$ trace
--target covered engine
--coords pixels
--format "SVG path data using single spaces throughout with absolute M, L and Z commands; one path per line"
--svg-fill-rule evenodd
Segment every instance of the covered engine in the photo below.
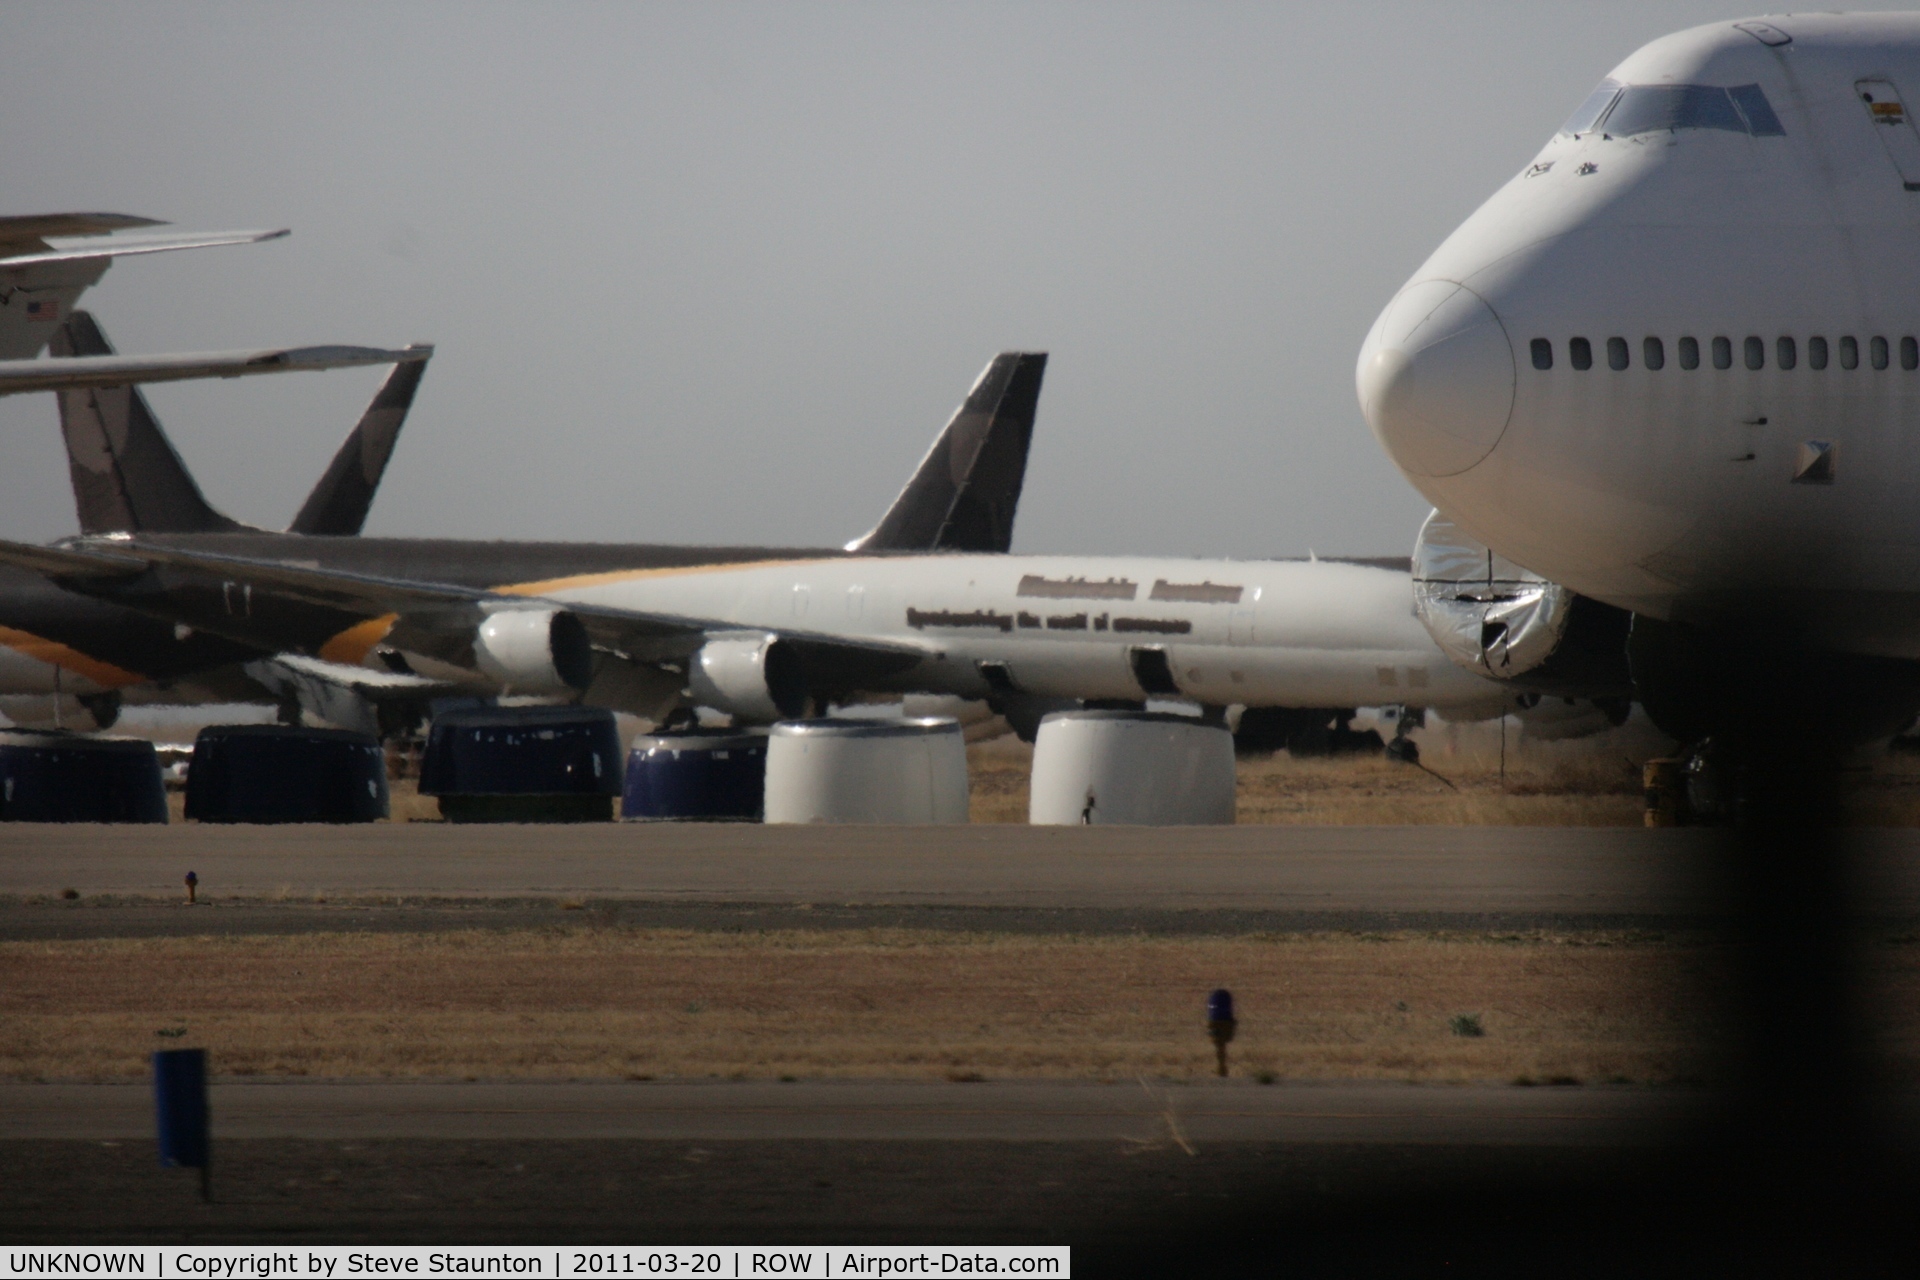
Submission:
M 1476 673 L 1533 691 L 1585 698 L 1625 698 L 1633 695 L 1625 648 L 1632 614 L 1573 592 L 1511 562 L 1474 540 L 1437 509 L 1428 517 L 1416 541 L 1412 567 L 1415 613 L 1442 650 L 1452 661 Z
M 513 609 L 492 613 L 478 628 L 472 645 L 478 667 L 513 695 L 572 696 L 585 690 L 592 681 L 594 662 L 590 640 L 583 624 L 573 613 L 549 609 Z
M 720 633 L 707 639 L 688 665 L 688 688 L 697 703 L 732 715 L 737 721 L 766 723 L 803 716 L 809 693 L 800 657 L 791 645 L 769 632 Z

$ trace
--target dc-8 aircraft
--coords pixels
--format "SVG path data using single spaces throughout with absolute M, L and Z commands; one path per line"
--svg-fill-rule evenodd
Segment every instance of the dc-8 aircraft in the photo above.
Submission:
M 434 606 L 384 624 L 328 597 L 321 602 L 230 567 L 250 557 L 270 557 L 269 566 L 394 575 L 488 587 L 595 570 L 608 577 L 919 551 L 1005 552 L 1010 541 L 1045 363 L 1045 354 L 1009 352 L 991 361 L 877 526 L 841 550 L 360 538 L 356 536 L 418 378 L 418 366 L 397 371 L 287 534 L 243 527 L 209 507 L 136 389 L 62 394 L 61 413 L 84 542 L 111 547 L 121 561 L 159 546 L 190 560 L 211 553 L 219 567 L 68 577 L 74 558 L 59 548 L 16 547 L 7 561 L 81 588 L 68 592 L 36 573 L 6 572 L 0 586 L 0 686 L 12 677 L 14 692 L 81 694 L 97 720 L 125 697 L 258 699 L 261 685 L 334 723 L 373 731 L 376 721 L 411 718 L 432 698 L 458 692 L 588 696 L 607 705 L 655 708 L 662 682 L 683 686 L 686 677 L 589 648 L 581 622 L 569 612 L 524 604 L 480 635 L 472 634 L 475 611 Z M 84 312 L 65 331 L 74 350 L 110 351 Z M 524 650 L 535 630 L 547 656 L 528 670 Z
M 1437 249 L 1379 315 L 1359 354 L 1357 385 L 1366 420 L 1398 466 L 1460 531 L 1536 577 L 1630 614 L 1633 685 L 1655 721 L 1686 740 L 1721 731 L 1785 688 L 1818 689 L 1818 719 L 1842 738 L 1863 739 L 1911 720 L 1920 704 L 1920 128 L 1920 14 L 1806 14 L 1711 24 L 1653 41 L 1618 65 L 1549 142 Z M 1761 636 L 1797 653 L 1791 677 L 1759 688 L 1731 661 Z
M 1416 618 L 1406 566 L 1332 561 L 1250 561 L 1006 555 L 1044 357 L 1009 352 L 990 365 L 879 529 L 838 551 L 326 539 L 289 543 L 251 534 L 143 534 L 47 547 L 0 546 L 0 559 L 41 571 L 74 591 L 244 644 L 300 652 L 312 660 L 472 685 L 487 692 L 581 699 L 655 718 L 698 704 L 752 723 L 789 717 L 872 692 L 928 692 L 987 700 L 1019 723 L 1050 702 L 1184 698 L 1212 707 L 1345 708 L 1396 704 L 1476 719 L 1511 706 L 1509 689 L 1449 662 Z M 898 551 L 908 537 L 943 554 Z

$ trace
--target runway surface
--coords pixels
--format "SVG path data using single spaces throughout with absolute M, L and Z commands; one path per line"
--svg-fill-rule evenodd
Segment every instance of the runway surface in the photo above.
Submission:
M 412 896 L 493 898 L 582 896 L 694 902 L 852 903 L 1040 907 L 1677 913 L 1695 909 L 1687 888 L 1706 860 L 1711 841 L 1696 832 L 1607 829 L 1225 827 L 1221 828 L 811 827 L 612 825 L 549 827 L 406 824 L 357 827 L 0 827 L 0 895 L 23 897 L 61 894 L 181 897 L 184 873 L 195 870 L 206 897 Z M 1899 850 L 1907 862 L 1919 846 L 1909 840 Z
M 1701 1110 L 1702 1100 L 1691 1091 L 1613 1088 L 1426 1087 L 1348 1084 L 1267 1086 L 1238 1081 L 1179 1085 L 1001 1082 L 958 1084 L 904 1082 L 699 1082 L 425 1083 L 288 1081 L 214 1084 L 210 1089 L 215 1131 L 224 1138 L 334 1141 L 376 1139 L 545 1140 L 622 1139 L 692 1141 L 769 1140 L 1239 1142 L 1607 1146 L 1648 1141 Z M 0 1084 L 0 1140 L 124 1141 L 153 1135 L 151 1087 L 142 1084 Z
M 841 827 L 609 824 L 557 827 L 383 824 L 370 826 L 214 827 L 0 826 L 0 899 L 128 897 L 179 900 L 186 871 L 195 872 L 208 899 L 615 899 L 683 903 L 1404 913 L 1676 917 L 1714 911 L 1709 884 L 1718 859 L 1713 832 L 1622 828 L 1366 827 L 1037 828 L 1021 826 Z M 1865 888 L 1878 914 L 1920 915 L 1920 833 L 1904 831 L 1860 832 Z

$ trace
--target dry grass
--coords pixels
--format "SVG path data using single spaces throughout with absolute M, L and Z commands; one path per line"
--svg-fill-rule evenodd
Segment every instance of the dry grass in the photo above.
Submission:
M 1240 824 L 1634 826 L 1643 823 L 1643 767 L 1645 760 L 1673 752 L 1674 746 L 1638 720 L 1619 730 L 1566 742 L 1526 741 L 1510 728 L 1503 767 L 1497 729 L 1489 725 L 1444 725 L 1415 733 L 1427 771 L 1371 755 L 1296 759 L 1285 752 L 1239 759 L 1237 820 Z M 1848 821 L 1856 826 L 1920 826 L 1920 755 L 1890 753 L 1877 747 L 1859 752 L 1846 775 Z M 973 822 L 1025 822 L 1032 748 L 1009 736 L 969 748 Z
M 587 924 L 559 930 L 418 935 L 343 934 L 0 944 L 0 1076 L 45 1079 L 137 1077 L 155 1047 L 207 1046 L 222 1073 L 375 1077 L 1040 1077 L 1113 1079 L 1201 1076 L 1212 1064 L 1200 1019 L 1207 990 L 1233 988 L 1243 1021 L 1233 1052 L 1236 1073 L 1312 1079 L 1662 1081 L 1703 1075 L 1715 949 L 1622 935 L 1471 937 L 1304 935 L 1215 938 L 1044 937 L 891 931 L 728 934 L 600 929 Z M 1885 949 L 1904 1009 L 1920 986 L 1915 946 Z M 1486 1035 L 1463 1038 L 1448 1025 L 1457 1014 L 1478 1015 Z
M 1296 759 L 1284 752 L 1239 760 L 1237 820 L 1242 824 L 1637 825 L 1643 821 L 1639 763 L 1614 752 L 1550 750 L 1567 744 L 1512 751 L 1503 786 L 1497 755 L 1483 760 L 1478 754 L 1433 752 L 1429 767 L 1446 778 L 1375 755 Z M 1032 748 L 1009 737 L 973 747 L 969 752 L 973 822 L 1026 822 Z

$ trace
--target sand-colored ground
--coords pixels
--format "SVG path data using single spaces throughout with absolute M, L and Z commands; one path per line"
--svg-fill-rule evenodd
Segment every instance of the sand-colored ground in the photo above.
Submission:
M 1232 1050 L 1235 1073 L 1293 1079 L 1668 1081 L 1708 1076 L 1715 948 L 1692 941 L 1616 934 L 1481 936 L 1023 937 L 914 931 L 707 933 L 597 928 L 587 923 L 540 931 L 0 943 L 0 1074 L 17 1079 L 137 1077 L 156 1047 L 207 1046 L 222 1072 L 265 1075 L 475 1077 L 1189 1077 L 1212 1069 L 1201 1021 L 1205 992 L 1219 985 L 1234 990 L 1243 1020 Z M 1878 947 L 1889 1008 L 1920 1008 L 1920 945 Z

